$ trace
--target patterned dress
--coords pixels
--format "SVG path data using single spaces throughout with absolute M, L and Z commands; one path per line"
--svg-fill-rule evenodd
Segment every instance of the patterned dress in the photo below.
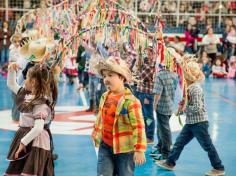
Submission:
M 10 162 L 5 174 L 7 176 L 18 176 L 22 175 L 33 176 L 54 176 L 54 165 L 52 156 L 52 152 L 53 146 L 51 133 L 49 129 L 49 124 L 52 119 L 54 111 L 53 112 L 49 104 L 50 101 L 46 98 L 36 99 L 38 100 L 34 101 L 32 107 L 29 108 L 26 106 L 28 101 L 32 100 L 33 96 L 28 93 L 24 88 L 20 88 L 17 94 L 17 98 L 16 102 L 17 106 L 21 113 L 19 128 L 16 133 L 13 139 L 8 153 L 7 158 Z M 44 119 L 44 127 L 43 131 L 30 142 L 26 147 L 26 152 L 22 151 L 19 156 L 19 158 L 15 159 L 15 154 L 20 144 L 23 137 L 29 133 L 34 126 L 37 119 Z

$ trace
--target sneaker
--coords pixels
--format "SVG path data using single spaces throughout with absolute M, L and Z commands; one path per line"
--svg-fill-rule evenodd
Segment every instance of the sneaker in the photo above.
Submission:
M 224 176 L 225 175 L 225 171 L 223 170 L 212 169 L 212 170 L 206 173 L 205 175 L 208 176 Z
M 156 161 L 160 160 L 158 161 L 164 161 L 168 158 L 166 157 L 165 157 L 161 154 L 158 155 L 152 158 Z
M 150 145 L 154 144 L 154 140 L 149 138 L 146 139 L 148 145 Z
M 172 166 L 168 164 L 164 161 L 156 161 L 155 163 L 160 167 L 163 169 L 170 171 L 173 171 L 174 170 L 174 166 Z
M 160 153 L 161 152 L 157 149 L 155 149 L 151 151 L 149 155 L 153 157 L 158 156 Z

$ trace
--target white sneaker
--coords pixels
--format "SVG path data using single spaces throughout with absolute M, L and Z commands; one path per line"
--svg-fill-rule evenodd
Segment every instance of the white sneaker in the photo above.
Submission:
M 225 171 L 223 170 L 212 169 L 212 170 L 206 173 L 205 175 L 208 176 L 224 176 L 225 175 Z

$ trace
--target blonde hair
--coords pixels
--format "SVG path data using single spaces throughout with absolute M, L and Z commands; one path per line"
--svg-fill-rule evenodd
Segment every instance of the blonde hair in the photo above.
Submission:
M 19 38 L 21 41 L 22 37 L 22 34 L 20 33 L 15 33 L 11 36 L 10 40 L 12 44 L 15 38 Z
M 199 66 L 198 62 L 197 64 L 198 59 L 193 55 L 187 54 L 182 57 L 182 61 L 181 63 L 183 71 L 183 75 L 185 79 L 190 81 L 193 82 L 202 81 L 206 78 L 205 77 L 200 67 Z

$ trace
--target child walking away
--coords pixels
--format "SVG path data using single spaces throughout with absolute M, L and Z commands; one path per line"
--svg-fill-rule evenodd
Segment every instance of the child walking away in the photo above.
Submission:
M 135 164 L 140 165 L 145 162 L 146 140 L 144 121 L 143 119 L 140 101 L 134 96 L 128 88 L 125 88 L 124 83 L 130 81 L 132 77 L 129 69 L 125 61 L 118 57 L 111 56 L 107 60 L 99 62 L 96 66 L 97 71 L 103 78 L 104 83 L 108 91 L 104 93 L 102 97 L 101 97 L 98 115 L 94 127 L 92 134 L 92 137 L 97 148 L 99 146 L 97 170 L 97 176 L 109 176 L 113 175 L 122 176 L 133 176 L 134 174 Z
M 46 65 L 37 64 L 28 70 L 24 87 L 20 87 L 16 82 L 16 72 L 20 67 L 15 63 L 9 64 L 9 74 L 7 82 L 8 86 L 16 95 L 16 104 L 21 114 L 20 119 L 20 127 L 17 131 L 11 145 L 8 153 L 7 158 L 10 162 L 5 174 L 6 176 L 17 175 L 25 175 L 50 176 L 54 176 L 54 166 L 53 162 L 52 153 L 53 146 L 52 137 L 51 133 L 49 129 L 49 124 L 54 116 L 54 108 L 57 98 L 57 86 L 52 71 L 48 69 Z
M 187 85 L 187 92 L 188 99 L 186 107 L 186 123 L 183 128 L 176 140 L 173 149 L 168 157 L 166 161 L 157 161 L 156 163 L 162 168 L 168 170 L 173 170 L 176 163 L 184 147 L 195 137 L 202 147 L 208 154 L 211 164 L 214 168 L 212 170 L 206 173 L 206 175 L 211 176 L 219 176 L 224 175 L 224 167 L 213 144 L 208 131 L 208 125 L 207 114 L 205 106 L 203 90 L 202 89 L 199 82 L 200 81 L 204 80 L 204 75 L 198 65 L 191 56 L 187 55 L 183 57 L 183 69 L 184 77 L 186 81 Z

